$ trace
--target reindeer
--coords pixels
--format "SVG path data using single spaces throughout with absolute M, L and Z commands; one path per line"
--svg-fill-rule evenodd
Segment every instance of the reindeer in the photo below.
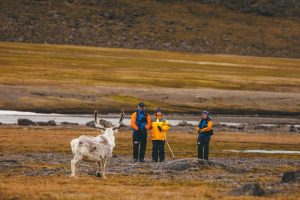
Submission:
M 71 147 L 74 157 L 71 161 L 71 177 L 76 177 L 76 166 L 81 160 L 88 161 L 95 161 L 97 165 L 97 169 L 96 176 L 106 179 L 105 172 L 106 163 L 108 158 L 112 157 L 112 153 L 115 146 L 115 135 L 121 127 L 125 114 L 122 108 L 119 124 L 116 126 L 108 128 L 101 125 L 98 118 L 98 113 L 97 109 L 94 114 L 95 127 L 101 130 L 102 134 L 95 137 L 89 136 L 84 135 L 72 140 L 71 143 Z

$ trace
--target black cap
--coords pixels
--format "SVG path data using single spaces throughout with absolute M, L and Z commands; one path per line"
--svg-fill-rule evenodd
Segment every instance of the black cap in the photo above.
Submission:
M 145 104 L 142 102 L 141 102 L 137 105 L 140 107 L 145 107 Z

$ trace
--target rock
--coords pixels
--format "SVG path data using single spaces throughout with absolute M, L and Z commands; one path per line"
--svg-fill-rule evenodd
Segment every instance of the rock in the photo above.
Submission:
M 23 119 L 21 118 L 17 120 L 18 125 L 25 126 L 31 126 L 29 125 L 35 126 L 36 124 L 36 123 L 28 119 Z
M 190 158 L 188 159 L 179 159 L 167 162 L 163 167 L 164 169 L 174 171 L 184 171 L 189 169 L 201 167 L 211 165 L 213 165 L 212 162 L 205 160 L 199 160 L 194 158 Z
M 39 126 L 48 126 L 48 122 L 37 122 L 35 123 Z
M 230 194 L 235 196 L 246 195 L 257 196 L 261 196 L 265 195 L 265 191 L 263 189 L 260 185 L 261 184 L 255 183 L 253 184 L 246 184 L 242 186 L 239 188 L 235 189 L 231 191 L 230 190 Z
M 57 123 L 53 120 L 51 120 L 47 122 L 37 122 L 35 123 L 39 126 L 55 126 L 56 124 Z
M 189 169 L 194 166 L 193 162 L 191 160 L 185 159 L 178 159 L 180 160 L 171 161 L 164 166 L 164 169 L 178 171 L 183 171 Z
M 102 119 L 100 119 L 100 124 L 105 127 L 110 128 L 108 127 L 112 127 L 112 123 L 109 121 Z M 86 125 L 87 126 L 91 127 L 95 127 L 94 121 L 89 121 L 91 122 L 87 122 Z
M 190 26 L 188 26 L 184 29 L 191 31 L 189 30 L 193 30 L 193 27 L 189 25 Z
M 112 127 L 112 123 L 109 121 L 102 119 L 100 119 L 100 124 L 105 127 Z
M 256 125 L 254 126 L 254 130 L 271 130 L 275 127 L 271 125 L 258 124 L 260 125 Z
M 300 182 L 300 171 L 288 171 L 290 172 L 285 172 L 282 177 L 281 181 L 285 183 L 292 182 Z
M 290 127 L 289 125 L 289 132 L 296 132 L 297 131 L 295 127 L 296 126 L 291 125 Z
M 62 125 L 68 125 L 75 126 L 80 125 L 78 123 L 64 122 L 59 123 Z
M 48 126 L 56 126 L 56 122 L 53 120 L 51 120 L 47 122 L 48 124 Z
M 95 127 L 95 125 L 94 121 L 90 121 L 86 123 L 86 126 L 93 127 Z
M 183 121 L 181 122 L 180 123 L 179 121 L 178 126 L 192 126 L 192 124 L 187 123 L 189 122 Z
M 176 32 L 176 28 L 167 28 L 166 31 L 168 32 L 172 32 L 170 33 Z
M 220 122 L 216 125 L 220 128 L 221 127 L 226 127 L 240 130 L 244 130 L 247 124 L 243 123 L 239 123 L 225 122 Z
M 129 126 L 122 124 L 120 128 L 120 130 L 125 131 L 127 131 L 132 130 L 131 126 Z

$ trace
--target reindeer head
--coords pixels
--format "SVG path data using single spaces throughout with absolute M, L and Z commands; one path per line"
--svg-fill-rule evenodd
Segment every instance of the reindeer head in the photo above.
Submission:
M 113 134 L 117 133 L 121 126 L 122 126 L 122 122 L 124 118 L 125 114 L 123 108 L 121 111 L 121 115 L 119 121 L 119 123 L 117 125 L 110 128 L 107 128 L 101 125 L 100 122 L 99 118 L 98 117 L 98 111 L 97 109 L 94 113 L 94 117 L 95 127 L 99 129 L 103 132 L 105 133 L 112 132 Z

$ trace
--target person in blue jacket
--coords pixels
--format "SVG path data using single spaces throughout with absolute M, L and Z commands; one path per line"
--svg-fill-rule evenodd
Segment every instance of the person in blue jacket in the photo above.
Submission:
M 197 142 L 198 146 L 198 159 L 204 159 L 208 160 L 209 154 L 209 144 L 212 134 L 213 136 L 213 131 L 212 126 L 213 128 L 213 123 L 208 111 L 203 111 L 201 115 L 201 119 L 196 129 L 198 132 L 198 138 Z
M 151 127 L 151 119 L 150 115 L 146 113 L 145 109 L 145 105 L 142 101 L 138 105 L 138 109 L 132 114 L 131 119 L 131 126 L 133 129 L 133 158 L 134 162 L 140 161 L 141 162 L 145 162 L 144 158 L 145 156 L 146 147 L 147 141 L 147 132 Z

